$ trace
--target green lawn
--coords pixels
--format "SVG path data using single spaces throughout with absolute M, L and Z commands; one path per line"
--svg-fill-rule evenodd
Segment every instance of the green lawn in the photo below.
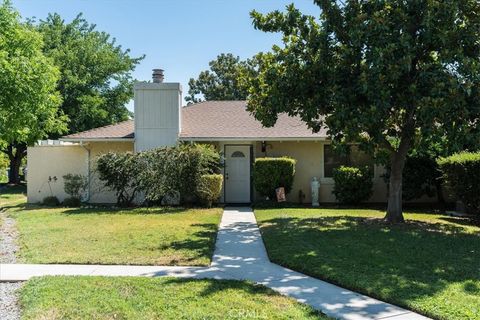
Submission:
M 26 202 L 26 187 L 22 185 L 16 186 L 8 186 L 0 184 L 0 209 L 20 204 Z
M 53 263 L 159 265 L 209 265 L 213 254 L 218 225 L 220 221 L 222 210 L 218 208 L 208 209 L 154 208 L 140 208 L 124 210 L 107 208 L 84 208 L 80 209 L 64 208 L 50 208 L 39 206 L 27 205 L 21 193 L 10 190 L 10 193 L 1 195 L 2 206 L 8 208 L 7 214 L 15 218 L 20 237 L 19 242 L 20 250 L 17 254 L 18 261 L 25 263 Z
M 468 220 L 435 214 L 406 213 L 407 224 L 403 226 L 388 226 L 378 219 L 383 217 L 385 213 L 376 210 L 336 209 L 256 209 L 255 213 L 271 260 L 292 269 L 354 289 L 389 302 L 403 306 L 438 319 L 480 319 L 480 227 L 472 225 Z
M 168 278 L 136 278 L 118 277 L 114 278 L 96 277 L 44 277 L 31 280 L 21 289 L 20 298 L 23 319 L 328 319 L 311 308 L 286 297 L 279 295 L 264 287 L 241 281 L 195 280 Z

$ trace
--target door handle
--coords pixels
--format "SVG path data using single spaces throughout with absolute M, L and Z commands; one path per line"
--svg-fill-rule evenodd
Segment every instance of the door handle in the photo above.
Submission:
M 228 180 L 229 178 L 229 177 L 228 173 L 225 173 L 225 179 Z

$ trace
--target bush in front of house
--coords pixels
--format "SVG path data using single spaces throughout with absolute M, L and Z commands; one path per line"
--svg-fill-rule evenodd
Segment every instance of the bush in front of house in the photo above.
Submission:
M 335 184 L 332 192 L 340 203 L 353 205 L 358 204 L 369 199 L 373 192 L 373 173 L 368 167 L 362 168 L 342 166 L 333 170 L 333 179 Z
M 199 199 L 201 204 L 205 205 L 207 207 L 211 207 L 213 202 L 214 204 L 220 196 L 222 188 L 223 178 L 222 174 L 207 174 L 201 176 L 199 180 L 197 185 L 197 189 L 196 193 Z
M 424 196 L 433 197 L 437 196 L 438 200 L 442 203 L 443 199 L 441 189 L 441 176 L 438 169 L 438 165 L 434 157 L 426 155 L 409 155 L 406 159 L 403 171 L 402 190 L 402 194 L 403 200 L 409 201 L 422 198 Z M 389 166 L 387 166 L 384 178 L 386 184 L 389 185 Z
M 72 198 L 78 199 L 78 203 L 80 200 L 87 187 L 88 181 L 86 176 L 79 174 L 68 174 L 63 176 L 64 184 L 64 191 Z
M 253 172 L 253 181 L 256 191 L 265 197 L 269 197 L 272 201 L 276 196 L 275 189 L 279 187 L 284 187 L 286 194 L 290 192 L 292 188 L 294 179 L 296 160 L 288 157 L 271 158 L 268 157 L 264 158 L 257 158 L 254 163 Z
M 52 207 L 61 205 L 59 199 L 55 196 L 48 196 L 44 198 L 42 202 L 43 205 Z
M 137 194 L 141 189 L 140 177 L 141 169 L 139 159 L 137 154 L 127 153 L 119 153 L 109 152 L 98 157 L 96 163 L 96 171 L 98 174 L 99 178 L 105 185 L 107 187 L 114 191 L 117 198 L 117 204 L 122 207 L 131 206 Z
M 72 208 L 79 207 L 81 206 L 81 202 L 80 198 L 74 197 L 66 197 L 62 203 L 62 204 L 64 207 L 68 207 Z
M 177 146 L 161 148 L 144 152 L 140 155 L 142 166 L 141 180 L 146 200 L 154 203 L 159 201 L 169 192 L 179 192 L 183 202 L 193 202 L 201 176 L 207 174 L 214 174 L 220 172 L 220 155 L 213 146 L 200 144 L 181 144 Z
M 444 179 L 456 198 L 462 201 L 468 213 L 480 213 L 480 152 L 475 153 L 463 152 L 445 158 L 441 158 L 438 160 L 438 164 Z

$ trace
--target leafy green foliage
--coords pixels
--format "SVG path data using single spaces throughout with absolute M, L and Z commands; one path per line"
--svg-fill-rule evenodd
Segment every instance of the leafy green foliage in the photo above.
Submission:
M 451 187 L 456 198 L 462 201 L 468 211 L 480 214 L 480 152 L 476 153 L 465 153 L 460 153 L 444 158 L 440 158 L 438 162 L 440 169 L 447 184 Z
M 343 204 L 358 204 L 369 199 L 373 192 L 373 175 L 371 170 L 368 167 L 362 168 L 342 166 L 333 170 L 333 179 L 335 183 L 332 193 L 333 193 L 338 201 Z
M 179 191 L 183 201 L 194 201 L 191 197 L 195 195 L 200 177 L 205 174 L 219 173 L 220 167 L 220 155 L 213 146 L 209 145 L 195 144 L 183 144 L 173 147 L 166 147 L 144 152 L 139 155 L 142 169 L 141 174 L 142 187 L 145 192 L 146 201 L 159 201 L 169 191 Z
M 8 167 L 8 159 L 4 153 L 0 153 L 0 183 L 6 182 L 8 178 L 6 174 L 6 170 Z
M 222 188 L 223 179 L 223 175 L 219 174 L 209 174 L 200 176 L 197 187 L 196 193 L 201 202 L 208 207 L 211 207 L 213 202 L 217 201 L 220 196 Z
M 64 191 L 73 198 L 80 200 L 82 195 L 85 191 L 87 187 L 88 183 L 88 180 L 86 176 L 79 174 L 68 174 L 63 176 L 64 184 Z
M 22 23 L 19 15 L 11 6 L 10 1 L 5 1 L 0 4 L 0 123 L 0 151 L 6 154 L 9 158 L 11 170 L 10 183 L 19 183 L 19 170 L 22 160 L 26 154 L 26 148 L 37 140 L 44 138 L 50 133 L 61 133 L 65 131 L 66 127 L 65 123 L 66 119 L 58 109 L 61 99 L 56 89 L 56 85 L 59 78 L 59 71 L 50 60 L 42 53 L 43 45 L 42 36 L 32 28 Z
M 61 205 L 59 199 L 55 196 L 48 196 L 44 198 L 42 202 L 43 205 L 53 207 Z
M 408 201 L 418 199 L 424 196 L 433 197 L 438 195 L 441 183 L 441 176 L 439 172 L 437 163 L 435 159 L 429 156 L 413 155 L 409 155 L 406 159 L 403 171 L 403 186 L 402 184 L 403 199 Z M 385 180 L 388 184 L 389 176 L 389 171 L 387 167 L 387 171 L 384 177 Z
M 79 207 L 81 206 L 81 202 L 80 198 L 76 197 L 68 197 L 63 200 L 62 205 L 66 207 Z
M 51 14 L 44 20 L 40 20 L 37 24 L 31 23 L 42 34 L 45 44 L 43 51 L 53 61 L 60 71 L 60 80 L 57 87 L 63 99 L 61 109 L 69 118 L 69 132 L 74 133 L 126 120 L 129 118 L 129 113 L 125 105 L 133 98 L 133 80 L 130 74 L 144 57 L 132 58 L 129 50 L 125 50 L 112 39 L 109 34 L 96 30 L 95 25 L 87 22 L 80 14 L 70 22 L 66 22 L 57 14 Z
M 105 186 L 109 188 L 115 192 L 117 199 L 117 204 L 120 206 L 131 206 L 137 194 L 141 190 L 140 175 L 142 169 L 139 163 L 137 154 L 127 153 L 119 153 L 109 152 L 98 157 L 96 161 L 96 170 L 99 176 L 99 179 L 104 182 Z
M 290 192 L 292 188 L 295 172 L 295 168 L 296 160 L 288 157 L 272 158 L 259 158 L 255 159 L 253 170 L 253 181 L 256 191 L 262 195 L 271 199 L 276 199 L 275 189 L 279 187 L 284 187 L 286 194 Z
M 210 70 L 202 71 L 196 79 L 191 78 L 189 81 L 189 88 L 188 95 L 185 99 L 189 104 L 194 103 L 201 102 L 202 98 L 198 96 L 202 95 L 204 100 L 245 100 L 247 95 L 246 90 L 239 85 L 239 80 L 241 72 L 249 67 L 249 61 L 241 61 L 239 57 L 235 57 L 232 53 L 221 54 L 214 60 L 209 62 Z
M 266 14 L 252 12 L 254 26 L 264 32 L 282 32 L 283 46 L 274 46 L 271 52 L 258 54 L 254 59 L 256 74 L 243 76 L 241 82 L 248 87 L 248 109 L 266 126 L 273 126 L 279 114 L 299 115 L 315 132 L 327 125 L 329 134 L 335 144 L 358 142 L 364 150 L 374 153 L 387 152 L 390 158 L 391 176 L 387 219 L 392 222 L 403 221 L 401 204 L 402 169 L 409 149 L 427 145 L 421 141 L 453 146 L 457 149 L 480 138 L 480 127 L 477 122 L 480 117 L 480 45 L 479 39 L 480 3 L 475 0 L 443 1 L 397 1 L 393 0 L 349 1 L 316 0 L 322 13 L 318 19 L 303 14 L 291 4 L 285 12 L 276 11 Z

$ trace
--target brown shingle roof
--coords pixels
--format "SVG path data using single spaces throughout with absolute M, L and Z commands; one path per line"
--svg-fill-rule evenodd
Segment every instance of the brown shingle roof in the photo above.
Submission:
M 182 108 L 182 127 L 180 138 L 187 140 L 216 138 L 223 139 L 266 139 L 279 139 L 283 138 L 290 139 L 321 139 L 327 137 L 325 129 L 317 133 L 313 133 L 299 117 L 290 117 L 285 114 L 279 115 L 278 120 L 274 127 L 269 128 L 263 127 L 261 123 L 254 118 L 246 109 L 246 101 L 207 101 Z
M 279 115 L 276 125 L 270 128 L 263 127 L 246 109 L 246 101 L 207 101 L 182 108 L 182 129 L 179 137 L 184 140 L 199 140 L 232 139 L 236 140 L 243 139 L 322 139 L 327 137 L 325 129 L 315 134 L 297 117 L 290 117 L 285 114 Z M 73 134 L 65 136 L 61 139 L 66 140 L 123 139 L 134 139 L 134 120 L 129 120 L 120 123 Z
M 97 128 L 86 131 L 73 134 L 62 137 L 63 140 L 79 140 L 112 139 L 134 139 L 134 120 L 128 120 L 120 123 Z

